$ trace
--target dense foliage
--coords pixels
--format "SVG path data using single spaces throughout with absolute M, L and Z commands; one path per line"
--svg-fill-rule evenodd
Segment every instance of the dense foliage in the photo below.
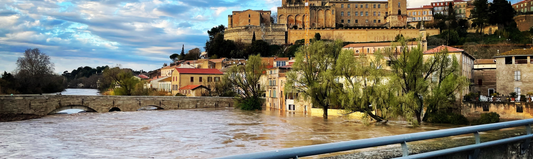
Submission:
M 480 118 L 472 121 L 472 124 L 475 125 L 486 124 L 499 122 L 499 119 L 500 115 L 494 112 L 490 112 L 492 113 L 482 113 Z
M 230 83 L 233 87 L 241 92 L 238 96 L 237 101 L 237 106 L 244 110 L 258 110 L 262 109 L 263 99 L 259 98 L 264 91 L 259 82 L 261 77 L 266 70 L 266 66 L 261 61 L 261 57 L 258 55 L 253 55 L 249 57 L 246 65 L 237 65 L 230 68 L 223 77 L 223 81 Z

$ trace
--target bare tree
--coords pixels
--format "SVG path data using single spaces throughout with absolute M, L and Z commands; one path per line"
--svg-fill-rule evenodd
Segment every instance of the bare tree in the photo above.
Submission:
M 54 65 L 51 61 L 49 56 L 44 53 L 40 52 L 37 48 L 34 49 L 28 49 L 24 52 L 24 56 L 19 58 L 17 61 L 16 77 L 21 83 L 21 88 L 18 90 L 23 93 L 32 93 L 55 92 L 63 90 L 62 84 L 62 79 L 54 76 L 57 76 L 53 74 L 54 69 Z

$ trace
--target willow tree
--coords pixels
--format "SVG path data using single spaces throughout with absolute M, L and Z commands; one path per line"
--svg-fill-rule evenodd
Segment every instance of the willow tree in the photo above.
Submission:
M 260 79 L 266 69 L 266 65 L 261 62 L 261 57 L 258 55 L 253 55 L 249 57 L 246 65 L 239 65 L 231 67 L 224 76 L 222 81 L 227 82 L 235 87 L 240 92 L 240 98 L 237 99 L 238 104 L 237 106 L 244 110 L 254 110 L 258 109 L 260 110 L 263 103 L 263 99 L 259 98 L 264 91 L 260 85 Z
M 343 45 L 343 41 L 328 42 L 320 41 L 316 41 L 307 46 L 300 47 L 296 54 L 295 61 L 292 66 L 293 70 L 287 73 L 287 81 L 284 89 L 288 92 L 295 92 L 300 94 L 304 100 L 310 100 L 313 105 L 323 108 L 323 116 L 325 120 L 329 117 L 327 111 L 334 102 L 333 101 L 337 100 L 335 96 L 335 88 L 337 84 L 335 81 L 335 69 L 337 62 L 337 60 L 341 52 Z
M 398 97 L 399 107 L 397 112 L 404 116 L 414 124 L 416 125 L 433 113 L 451 106 L 455 100 L 456 93 L 464 89 L 468 83 L 465 77 L 460 75 L 459 65 L 456 58 L 449 55 L 447 50 L 434 54 L 425 58 L 422 50 L 420 46 L 416 47 L 407 47 L 405 40 L 400 40 L 400 45 L 391 47 L 396 49 L 387 50 L 387 54 L 391 61 L 391 73 L 389 85 L 400 89 L 400 93 Z M 414 121 L 412 117 L 416 118 Z
M 363 112 L 367 118 L 369 116 L 379 122 L 399 113 L 391 113 L 397 110 L 395 106 L 399 104 L 395 99 L 398 94 L 398 89 L 395 87 L 391 87 L 388 83 L 389 73 L 383 69 L 385 66 L 385 61 L 383 56 L 379 51 L 372 56 L 368 56 L 364 54 L 360 54 L 358 57 L 354 57 L 353 51 L 343 51 L 338 60 L 335 70 L 336 75 L 338 79 L 337 81 L 341 84 L 337 91 L 338 102 L 348 111 L 353 112 Z M 376 112 L 380 112 L 379 116 Z

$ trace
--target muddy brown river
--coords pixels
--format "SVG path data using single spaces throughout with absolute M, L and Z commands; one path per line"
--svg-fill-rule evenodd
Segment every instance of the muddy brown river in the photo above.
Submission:
M 413 129 L 402 122 L 390 122 L 386 126 L 367 125 L 347 121 L 341 118 L 333 118 L 324 121 L 321 117 L 267 110 L 251 112 L 237 110 L 233 108 L 176 110 L 99 113 L 59 114 L 31 120 L 0 123 L 0 158 L 209 158 L 302 146 L 377 137 L 449 128 L 449 125 L 425 125 Z

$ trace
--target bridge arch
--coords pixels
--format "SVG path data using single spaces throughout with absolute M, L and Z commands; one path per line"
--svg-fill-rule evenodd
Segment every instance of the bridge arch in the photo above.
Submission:
M 141 107 L 138 109 L 137 110 L 137 111 L 150 110 L 164 110 L 164 108 L 160 106 L 154 105 L 148 105 Z M 156 109 L 150 109 L 150 107 L 154 108 Z
M 91 108 L 87 106 L 79 105 L 70 105 L 68 106 L 63 106 L 56 109 L 48 113 L 48 115 L 56 114 L 64 110 L 73 109 L 80 109 L 86 112 L 97 112 L 96 110 Z
M 114 107 L 110 109 L 109 112 L 121 111 L 121 109 L 117 107 Z

